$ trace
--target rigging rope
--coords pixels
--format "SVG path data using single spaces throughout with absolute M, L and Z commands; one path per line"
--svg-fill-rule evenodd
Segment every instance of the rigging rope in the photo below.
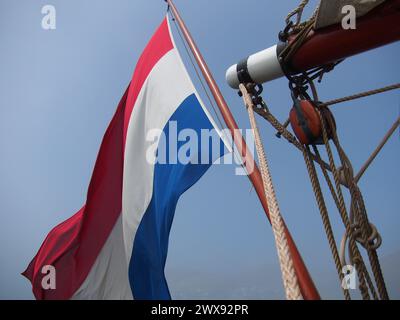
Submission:
M 340 144 L 336 131 L 333 131 L 333 141 L 338 151 L 339 156 L 342 163 L 342 172 L 344 173 L 346 184 L 348 185 L 351 197 L 350 218 L 354 219 L 352 226 L 352 230 L 354 239 L 350 239 L 360 243 L 367 251 L 377 287 L 381 299 L 388 300 L 388 295 L 383 276 L 378 257 L 376 251 L 377 247 L 374 242 L 378 234 L 374 237 L 371 237 L 373 233 L 370 222 L 369 222 L 363 198 L 358 186 L 354 178 L 353 170 L 350 162 L 348 158 Z M 354 236 L 354 232 L 359 231 L 361 235 L 361 240 Z M 341 196 L 340 183 L 337 187 L 339 195 Z M 328 151 L 329 142 L 327 141 L 327 149 Z M 324 130 L 324 122 L 323 124 L 323 132 Z
M 339 254 L 334 235 L 330 221 L 327 208 L 324 199 L 321 188 L 315 168 L 314 163 L 311 159 L 310 152 L 309 148 L 303 148 L 303 154 L 314 192 L 321 216 L 322 220 L 328 240 L 329 245 L 331 250 L 334 261 L 338 274 L 341 283 L 343 283 L 344 278 L 344 274 L 342 272 L 342 265 L 340 259 Z M 346 290 L 343 285 L 342 288 L 346 300 L 350 300 L 351 298 L 348 290 Z
M 254 110 L 259 114 L 260 114 L 271 123 L 273 127 L 302 152 L 309 172 L 311 181 L 315 194 L 318 206 L 319 207 L 323 223 L 334 260 L 340 281 L 343 281 L 342 265 L 340 265 L 340 261 L 338 251 L 332 230 L 324 199 L 315 169 L 312 164 L 311 159 L 320 164 L 322 164 L 319 153 L 314 155 L 301 144 L 298 141 L 269 111 L 268 107 L 262 99 L 261 102 L 263 109 L 254 108 Z M 350 299 L 349 291 L 343 290 L 346 299 Z M 327 175 L 325 166 L 321 165 L 323 169 L 324 174 Z M 330 184 L 332 191 L 334 187 Z M 338 202 L 337 197 L 335 197 L 337 203 Z
M 358 182 L 362 176 L 379 153 L 387 142 L 391 136 L 400 125 L 400 118 L 399 116 L 392 126 L 385 135 L 380 143 L 373 152 L 362 167 L 361 168 L 358 173 L 355 177 L 355 181 Z
M 290 253 L 283 222 L 277 200 L 267 160 L 253 111 L 254 105 L 250 95 L 245 85 L 241 84 L 239 87 L 242 94 L 248 113 L 251 125 L 254 135 L 257 154 L 259 161 L 264 190 L 270 213 L 270 218 L 276 244 L 280 264 L 286 296 L 288 300 L 298 300 L 302 299 L 297 276 L 293 265 L 293 261 Z
M 374 225 L 369 222 L 360 190 L 356 185 L 357 179 L 353 174 L 351 163 L 341 147 L 336 132 L 333 132 L 333 141 L 338 152 L 342 167 L 338 170 L 335 165 L 333 155 L 329 142 L 325 120 L 318 111 L 322 125 L 324 142 L 329 158 L 329 165 L 322 160 L 317 147 L 313 146 L 314 154 L 303 146 L 270 112 L 262 98 L 260 102 L 261 108 L 254 106 L 254 111 L 270 122 L 273 127 L 288 141 L 298 148 L 303 153 L 317 201 L 328 240 L 340 279 L 343 279 L 343 275 L 339 267 L 345 263 L 343 248 L 343 241 L 349 241 L 349 254 L 352 262 L 355 266 L 359 280 L 359 288 L 364 299 L 370 299 L 369 290 L 375 300 L 378 296 L 368 271 L 356 243 L 360 243 L 367 251 L 378 290 L 381 299 L 389 299 L 376 251 L 381 242 L 381 238 Z M 345 238 L 342 242 L 339 255 L 337 249 L 323 197 L 315 170 L 315 165 L 313 171 L 313 161 L 320 165 L 325 178 L 346 229 Z M 367 162 L 367 167 L 400 123 L 400 117 L 396 121 Z M 349 188 L 352 200 L 350 214 L 348 215 L 340 185 L 345 185 Z M 328 171 L 332 172 L 334 178 L 335 188 L 330 180 Z M 313 95 L 317 98 L 316 88 L 311 84 Z M 384 92 L 381 88 L 369 92 Z M 350 299 L 349 294 L 344 290 L 345 298 Z M 330 124 L 330 128 L 335 127 Z
M 325 120 L 322 116 L 320 111 L 317 110 L 320 120 L 322 124 L 322 128 L 323 138 L 326 149 L 328 156 L 334 179 L 336 191 L 339 207 L 339 212 L 347 234 L 351 236 L 349 242 L 351 251 L 354 258 L 354 262 L 358 277 L 359 281 L 359 286 L 363 299 L 367 300 L 371 299 L 368 292 L 367 282 L 373 295 L 376 300 L 377 296 L 374 289 L 371 285 L 371 281 L 369 280 L 369 276 L 361 255 L 355 241 L 354 232 L 349 220 L 347 210 L 345 204 L 344 197 L 341 188 L 340 180 L 340 176 L 335 164 L 334 160 L 333 153 L 330 146 Z
M 359 288 L 363 299 L 370 299 L 370 292 L 374 299 L 389 299 L 385 283 L 376 250 L 381 245 L 381 238 L 375 226 L 369 222 L 363 198 L 357 182 L 400 123 L 400 117 L 395 123 L 358 174 L 354 176 L 352 165 L 340 144 L 333 117 L 326 116 L 327 106 L 368 96 L 400 88 L 400 83 L 338 99 L 333 100 L 323 103 L 319 102 L 317 91 L 313 80 L 319 77 L 319 83 L 324 74 L 330 71 L 342 60 L 326 65 L 317 67 L 298 76 L 293 76 L 285 70 L 284 71 L 293 90 L 297 89 L 304 94 L 305 99 L 312 100 L 307 93 L 306 83 L 310 85 L 316 106 L 316 110 L 321 124 L 322 138 L 329 160 L 329 164 L 323 160 L 316 145 L 312 144 L 313 154 L 308 146 L 304 145 L 292 134 L 287 129 L 288 121 L 283 125 L 271 114 L 265 102 L 254 89 L 255 84 L 240 84 L 239 88 L 247 108 L 251 125 L 254 132 L 257 154 L 259 159 L 265 194 L 270 205 L 271 221 L 274 233 L 287 299 L 302 298 L 290 254 L 287 249 L 287 240 L 283 232 L 282 220 L 277 202 L 267 161 L 254 115 L 254 111 L 264 118 L 278 131 L 277 136 L 282 136 L 302 152 L 314 192 L 339 278 L 343 285 L 344 275 L 341 268 L 346 264 L 345 253 L 346 242 L 348 242 L 350 260 L 356 269 L 359 282 Z M 318 6 L 309 21 L 301 22 L 303 11 L 309 0 L 302 0 L 298 7 L 287 16 L 285 29 L 279 33 L 280 40 L 288 44 L 278 57 L 283 67 L 303 43 L 314 26 L 319 8 Z M 338 251 L 328 212 L 314 163 L 319 164 L 345 228 L 345 233 Z M 376 290 L 357 244 L 359 243 L 366 249 L 377 289 Z M 342 190 L 343 185 L 349 189 L 351 200 L 349 213 L 346 207 Z M 341 163 L 341 167 L 336 167 L 332 150 L 329 139 L 332 139 Z M 342 286 L 345 299 L 351 299 L 349 291 Z M 333 184 L 328 172 L 332 172 Z M 296 14 L 296 22 L 291 20 Z
M 305 8 L 309 2 L 309 0 L 302 0 L 298 6 L 291 12 L 288 14 L 285 20 L 287 28 L 291 29 L 291 33 L 296 33 L 302 30 L 307 23 L 311 21 L 314 23 L 319 9 L 319 3 L 317 6 L 312 15 L 309 19 L 308 21 L 301 22 L 302 16 Z M 296 20 L 293 24 L 292 17 L 296 15 Z
M 399 83 L 391 85 L 381 88 L 367 91 L 360 93 L 337 99 L 336 99 L 320 104 L 322 106 L 328 106 L 340 103 L 357 99 L 370 96 L 373 95 L 383 93 L 391 90 L 400 89 L 400 83 Z
M 302 0 L 300 4 L 291 12 L 288 14 L 285 20 L 287 25 L 290 23 L 291 19 L 294 15 L 297 15 L 297 19 L 295 24 L 293 25 L 299 25 L 301 21 L 302 14 L 305 8 L 309 1 L 310 0 Z
M 362 195 L 357 185 L 357 180 L 354 176 L 353 169 L 351 163 L 340 144 L 333 118 L 331 117 L 323 117 L 321 111 L 329 104 L 320 104 L 316 88 L 312 79 L 305 74 L 303 75 L 310 86 L 314 97 L 314 101 L 318 106 L 318 113 L 322 127 L 324 144 L 328 154 L 329 160 L 336 186 L 336 194 L 325 171 L 324 174 L 331 192 L 346 227 L 346 236 L 350 237 L 349 244 L 349 251 L 354 259 L 360 263 L 362 272 L 375 299 L 378 299 L 373 285 L 361 256 L 355 243 L 355 240 L 362 245 L 367 251 L 377 287 L 381 299 L 389 299 L 382 272 L 376 250 L 381 245 L 381 238 L 374 225 L 369 222 Z M 400 84 L 396 84 L 382 88 L 365 92 L 351 96 L 336 100 L 336 103 L 355 99 L 399 88 Z M 337 149 L 342 166 L 338 176 L 329 142 L 326 125 L 328 124 L 331 131 L 332 139 Z M 343 198 L 341 188 L 341 184 L 346 186 L 350 190 L 351 200 L 350 213 L 351 231 L 354 234 L 350 234 L 347 227 L 348 223 L 348 217 Z M 396 123 L 384 138 L 382 143 L 378 147 L 375 154 L 370 157 L 369 161 L 373 159 L 393 132 L 396 125 Z M 360 289 L 365 291 L 363 280 L 360 284 Z M 319 155 L 317 147 L 313 145 L 315 153 Z M 366 293 L 362 291 L 363 297 L 367 297 Z M 371 162 L 367 163 L 366 166 Z
M 261 109 L 256 106 L 254 108 L 254 112 L 255 112 L 269 122 L 277 131 L 279 135 L 284 137 L 288 142 L 294 145 L 297 149 L 301 151 L 303 150 L 303 146 L 295 137 L 292 133 L 288 131 L 286 127 L 287 127 L 286 123 L 282 124 L 277 120 L 269 110 L 269 109 L 265 102 L 261 99 Z M 311 153 L 310 155 L 313 161 L 314 161 L 327 170 L 332 171 L 329 165 L 319 157 Z
M 286 65 L 286 64 L 297 50 L 303 43 L 306 39 L 309 32 L 313 29 L 319 8 L 319 4 L 316 8 L 313 14 L 307 21 L 301 22 L 302 15 L 305 8 L 309 1 L 310 0 L 302 0 L 300 4 L 291 12 L 287 16 L 285 20 L 286 26 L 284 30 L 280 32 L 279 36 L 280 40 L 284 42 L 288 42 L 287 46 L 282 51 L 279 56 L 282 65 Z M 294 22 L 291 20 L 293 16 L 296 16 L 296 21 Z M 289 37 L 294 35 L 294 38 L 290 41 L 288 41 Z

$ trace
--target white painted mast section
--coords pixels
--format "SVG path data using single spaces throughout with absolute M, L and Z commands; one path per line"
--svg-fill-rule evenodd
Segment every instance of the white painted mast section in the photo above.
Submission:
M 254 82 L 260 84 L 282 77 L 284 74 L 279 61 L 277 53 L 277 44 L 271 47 L 258 52 L 248 57 L 247 61 L 247 65 L 248 73 Z M 226 80 L 231 87 L 238 90 L 240 81 L 239 82 L 237 71 L 237 63 L 228 69 L 226 73 Z

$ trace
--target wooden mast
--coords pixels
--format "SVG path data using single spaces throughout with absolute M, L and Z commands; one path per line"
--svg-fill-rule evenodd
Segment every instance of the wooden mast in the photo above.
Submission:
M 200 69 L 214 98 L 224 120 L 231 133 L 234 142 L 242 158 L 243 163 L 249 173 L 248 176 L 255 189 L 259 199 L 266 214 L 269 220 L 269 211 L 264 191 L 263 184 L 260 172 L 251 154 L 243 137 L 238 129 L 238 126 L 223 96 L 199 50 L 172 0 L 165 0 L 168 4 Z M 296 273 L 303 298 L 307 300 L 316 300 L 321 298 L 308 271 L 289 231 L 285 224 L 285 230 Z

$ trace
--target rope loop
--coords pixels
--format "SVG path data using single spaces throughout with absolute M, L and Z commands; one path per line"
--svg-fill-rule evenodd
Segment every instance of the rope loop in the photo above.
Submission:
M 285 20 L 287 26 L 291 25 L 293 27 L 298 27 L 301 23 L 302 16 L 304 9 L 308 3 L 310 1 L 308 0 L 302 0 L 300 4 L 291 12 L 288 14 Z M 295 17 L 295 21 L 294 23 L 292 19 L 294 17 Z
M 359 223 L 353 225 L 354 230 L 355 240 L 359 243 L 366 249 L 371 248 L 369 249 L 376 250 L 381 246 L 382 242 L 382 238 L 375 225 L 369 222 L 369 225 L 370 233 L 367 239 L 362 238 L 362 232 L 361 227 Z

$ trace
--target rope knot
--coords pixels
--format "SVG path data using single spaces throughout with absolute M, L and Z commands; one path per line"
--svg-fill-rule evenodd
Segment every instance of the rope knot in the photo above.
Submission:
M 369 223 L 369 230 L 370 228 L 369 236 L 365 240 L 362 236 L 362 231 L 360 226 L 358 223 L 354 223 L 352 227 L 353 229 L 355 240 L 363 246 L 363 248 L 376 250 L 377 249 L 381 246 L 382 242 L 382 238 L 375 225 L 371 223 Z

